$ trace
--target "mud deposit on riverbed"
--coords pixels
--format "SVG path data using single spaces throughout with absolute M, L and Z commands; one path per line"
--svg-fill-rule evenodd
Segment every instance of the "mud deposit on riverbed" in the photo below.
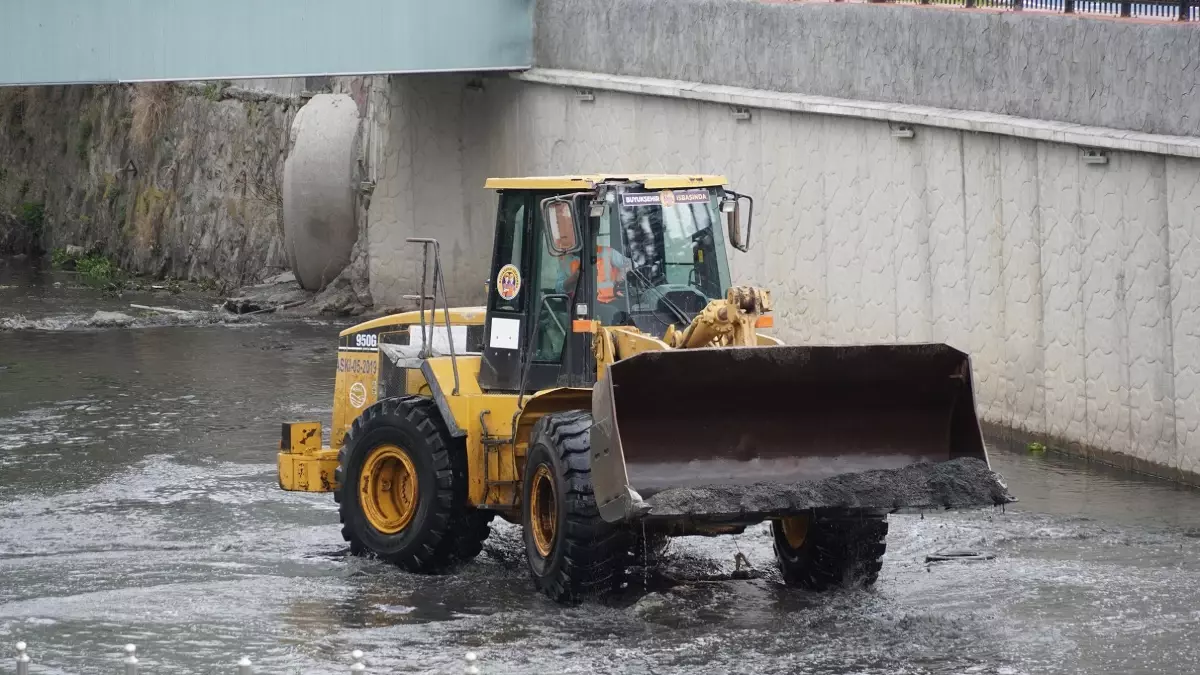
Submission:
M 330 496 L 280 492 L 273 462 L 280 420 L 312 418 L 328 422 L 337 325 L 265 322 L 245 325 L 0 332 L 0 644 L 29 641 L 36 673 L 113 673 L 124 642 L 137 642 L 145 673 L 231 673 L 238 656 L 249 655 L 262 673 L 343 673 L 354 647 L 366 651 L 372 672 L 461 673 L 461 653 L 475 649 L 484 673 L 1108 673 L 1195 672 L 1200 666 L 1200 504 L 1198 493 L 1061 459 L 992 449 L 993 464 L 1020 502 L 1006 507 L 890 517 L 889 547 L 877 588 L 819 595 L 784 589 L 774 571 L 768 530 L 758 526 L 737 537 L 675 539 L 648 586 L 608 604 L 563 609 L 536 595 L 526 575 L 517 528 L 497 522 L 483 556 L 451 575 L 418 578 L 379 562 L 347 557 Z M 927 553 L 962 547 L 995 553 L 993 561 L 925 565 Z M 753 574 L 733 574 L 739 551 L 752 563 Z

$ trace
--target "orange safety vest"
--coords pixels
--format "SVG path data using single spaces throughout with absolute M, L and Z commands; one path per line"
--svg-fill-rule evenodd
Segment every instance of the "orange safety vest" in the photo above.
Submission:
M 607 304 L 616 298 L 615 287 L 615 280 L 619 271 L 611 262 L 609 253 L 612 249 L 606 246 L 596 246 L 597 258 L 596 264 L 597 274 L 597 301 Z M 577 273 L 580 262 L 576 259 L 571 261 L 571 273 Z

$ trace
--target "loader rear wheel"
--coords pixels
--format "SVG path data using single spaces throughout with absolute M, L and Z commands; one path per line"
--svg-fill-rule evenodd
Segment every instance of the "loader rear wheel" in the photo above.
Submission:
M 630 545 L 628 530 L 600 519 L 591 484 L 589 430 L 591 426 L 591 413 L 583 411 L 570 411 L 543 416 L 534 427 L 524 472 L 522 490 L 522 525 L 528 564 L 535 587 L 556 602 L 573 603 L 589 596 L 599 596 L 620 589 L 623 584 Z
M 425 397 L 409 396 L 382 400 L 367 408 L 352 425 L 339 454 L 339 465 L 335 477 L 340 486 L 334 497 L 338 503 L 343 536 L 350 544 L 352 555 L 372 554 L 415 573 L 437 573 L 457 562 L 477 556 L 488 533 L 490 517 L 466 507 L 467 481 L 464 452 L 450 435 L 433 402 Z
M 796 516 L 774 521 L 772 525 L 775 555 L 786 585 L 816 591 L 824 591 L 834 587 L 872 586 L 877 580 L 886 546 L 885 542 L 888 526 L 885 515 L 872 512 L 834 516 Z

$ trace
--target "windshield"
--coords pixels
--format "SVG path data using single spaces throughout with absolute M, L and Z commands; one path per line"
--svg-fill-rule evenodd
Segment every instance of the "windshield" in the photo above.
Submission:
M 719 189 L 691 189 L 647 192 L 624 192 L 609 197 L 609 217 L 602 218 L 597 236 L 598 252 L 610 247 L 613 283 L 611 292 L 601 269 L 597 287 L 599 305 L 608 305 L 626 312 L 628 316 L 613 316 L 608 324 L 632 323 L 651 333 L 661 334 L 669 324 L 685 325 L 713 299 L 723 298 L 730 282 L 719 209 L 721 196 Z M 616 237 L 610 229 L 615 225 L 619 232 Z

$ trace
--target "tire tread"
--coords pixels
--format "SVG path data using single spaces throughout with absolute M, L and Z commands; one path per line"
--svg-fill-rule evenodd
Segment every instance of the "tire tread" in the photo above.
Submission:
M 482 550 L 483 542 L 490 533 L 491 515 L 467 506 L 466 495 L 468 480 L 465 454 L 460 440 L 452 438 L 433 400 L 421 396 L 404 396 L 384 399 L 370 406 L 354 420 L 339 451 L 335 478 L 340 487 L 333 493 L 338 507 L 342 538 L 349 542 L 352 555 L 362 555 L 368 552 L 365 544 L 357 538 L 347 519 L 348 514 L 345 491 L 350 491 L 343 478 L 348 474 L 348 463 L 355 444 L 381 418 L 390 417 L 420 434 L 431 450 L 430 460 L 434 470 L 435 508 L 431 511 L 419 544 L 413 550 L 403 554 L 378 556 L 411 572 L 420 573 L 438 573 L 457 563 L 474 559 Z
M 562 563 L 552 574 L 542 577 L 534 575 L 535 583 L 543 593 L 557 602 L 574 602 L 588 596 L 605 594 L 620 589 L 624 582 L 631 544 L 627 528 L 606 522 L 600 517 L 591 481 L 590 456 L 591 413 L 586 411 L 566 411 L 543 416 L 534 427 L 533 443 L 544 442 L 560 461 L 562 469 L 559 475 L 566 515 L 562 528 Z
M 870 514 L 849 514 L 840 516 L 815 517 L 810 524 L 804 544 L 797 550 L 791 550 L 778 523 L 773 524 L 774 550 L 785 584 L 815 591 L 824 591 L 836 587 L 869 587 L 875 584 L 882 568 L 882 558 L 886 550 L 887 521 L 885 516 Z

